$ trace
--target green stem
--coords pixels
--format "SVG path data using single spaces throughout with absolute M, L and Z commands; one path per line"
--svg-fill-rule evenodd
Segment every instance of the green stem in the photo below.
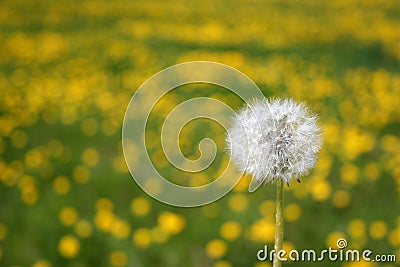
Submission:
M 276 219 L 275 240 L 275 244 L 274 248 L 275 252 L 275 255 L 273 263 L 273 267 L 280 267 L 282 266 L 282 262 L 278 259 L 277 254 L 283 248 L 284 228 L 284 220 L 283 216 L 284 202 L 283 185 L 283 181 L 282 179 L 278 179 L 277 184 L 277 188 L 276 209 Z

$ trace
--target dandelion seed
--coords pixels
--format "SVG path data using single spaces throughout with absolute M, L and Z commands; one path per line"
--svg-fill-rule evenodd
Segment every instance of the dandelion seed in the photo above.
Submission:
M 228 131 L 227 141 L 232 160 L 237 165 L 240 170 L 252 175 L 258 183 L 264 182 L 268 184 L 276 179 L 282 179 L 288 186 L 291 179 L 294 179 L 300 183 L 300 177 L 306 175 L 315 165 L 317 154 L 322 144 L 321 130 L 317 123 L 317 116 L 312 114 L 304 104 L 297 104 L 291 99 L 263 99 L 261 100 L 255 100 L 237 113 L 233 118 L 231 127 Z

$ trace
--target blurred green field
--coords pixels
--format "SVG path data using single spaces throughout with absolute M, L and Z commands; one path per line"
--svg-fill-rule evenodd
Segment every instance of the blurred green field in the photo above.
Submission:
M 273 1 L 161 1 L 93 0 L 87 1 L 9 0 L 0 2 L 0 266 L 106 266 L 221 267 L 240 266 L 268 267 L 271 262 L 257 262 L 256 253 L 266 245 L 273 247 L 275 187 L 265 187 L 251 194 L 246 191 L 250 178 L 245 176 L 232 192 L 213 204 L 197 208 L 179 208 L 166 205 L 151 198 L 140 189 L 127 171 L 121 147 L 121 128 L 125 110 L 135 90 L 150 76 L 168 66 L 192 60 L 210 60 L 233 66 L 253 79 L 267 97 L 292 97 L 298 101 L 305 101 L 319 115 L 324 131 L 324 144 L 315 170 L 299 184 L 286 188 L 286 210 L 285 249 L 335 248 L 337 239 L 345 237 L 351 249 L 371 249 L 375 254 L 396 254 L 398 263 L 354 262 L 323 262 L 324 266 L 376 266 L 399 267 L 400 252 L 400 2 L 395 0 Z M 205 172 L 192 177 L 171 167 L 163 156 L 158 136 L 165 114 L 178 104 L 193 97 L 204 96 L 217 98 L 238 109 L 242 103 L 227 91 L 213 86 L 189 85 L 175 90 L 158 103 L 153 112 L 147 133 L 157 141 L 148 146 L 154 164 L 162 173 L 177 183 L 208 183 L 229 159 L 224 153 L 224 130 L 212 123 L 201 121 L 188 124 L 181 134 L 181 150 L 189 157 L 198 157 L 197 142 L 205 137 L 213 137 L 219 149 L 217 161 Z M 322 266 L 312 262 L 287 262 L 284 266 Z

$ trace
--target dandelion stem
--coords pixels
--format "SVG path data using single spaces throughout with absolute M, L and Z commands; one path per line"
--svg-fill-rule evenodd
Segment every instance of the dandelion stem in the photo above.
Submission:
M 281 249 L 282 250 L 283 246 L 284 230 L 284 223 L 283 212 L 284 204 L 283 183 L 283 179 L 278 179 L 277 184 L 277 188 L 276 209 L 276 221 L 275 240 L 275 244 L 274 248 L 275 252 L 275 256 L 273 262 L 273 267 L 281 267 L 282 263 L 277 256 L 277 255 Z

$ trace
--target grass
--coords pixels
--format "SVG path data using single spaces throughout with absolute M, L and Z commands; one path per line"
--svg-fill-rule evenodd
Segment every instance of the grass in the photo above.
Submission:
M 126 168 L 121 147 L 121 127 L 126 106 L 136 89 L 150 76 L 168 66 L 192 60 L 210 60 L 234 66 L 254 80 L 266 96 L 292 97 L 299 101 L 306 101 L 320 117 L 320 124 L 325 128 L 325 143 L 315 170 L 299 184 L 285 189 L 285 205 L 296 204 L 297 216 L 285 215 L 285 248 L 313 248 L 321 250 L 334 245 L 339 237 L 346 237 L 350 248 L 371 249 L 374 253 L 395 254 L 400 260 L 400 230 L 399 129 L 400 79 L 399 18 L 400 7 L 397 1 L 362 2 L 358 1 L 232 1 L 228 4 L 205 0 L 197 4 L 185 1 L 33 1 L 4 1 L 0 8 L 0 152 L 0 266 L 214 266 L 271 266 L 270 262 L 259 263 L 255 254 L 266 244 L 272 248 L 274 233 L 273 204 L 275 189 L 267 187 L 250 194 L 246 191 L 249 179 L 245 177 L 233 191 L 213 204 L 198 208 L 177 208 L 160 203 L 146 195 L 135 183 Z M 155 163 L 170 180 L 185 183 L 195 179 L 212 180 L 228 159 L 224 152 L 223 130 L 216 124 L 200 120 L 190 124 L 181 132 L 181 146 L 185 155 L 195 158 L 199 139 L 214 136 L 218 149 L 218 159 L 203 173 L 192 177 L 173 168 L 158 156 L 154 156 Z M 147 129 L 156 137 L 166 113 L 178 103 L 194 97 L 205 96 L 217 98 L 237 109 L 242 103 L 227 91 L 212 86 L 190 85 L 176 89 L 156 106 Z M 239 224 L 238 234 L 233 237 L 223 231 L 229 221 Z M 319 266 L 319 263 L 288 262 L 288 266 Z M 161 151 L 157 140 L 148 148 L 151 155 Z M 77 215 L 64 218 L 60 215 L 65 208 L 71 208 Z M 351 263 L 324 262 L 326 266 L 355 266 Z M 363 262 L 364 266 L 396 266 L 393 262 L 385 265 Z

